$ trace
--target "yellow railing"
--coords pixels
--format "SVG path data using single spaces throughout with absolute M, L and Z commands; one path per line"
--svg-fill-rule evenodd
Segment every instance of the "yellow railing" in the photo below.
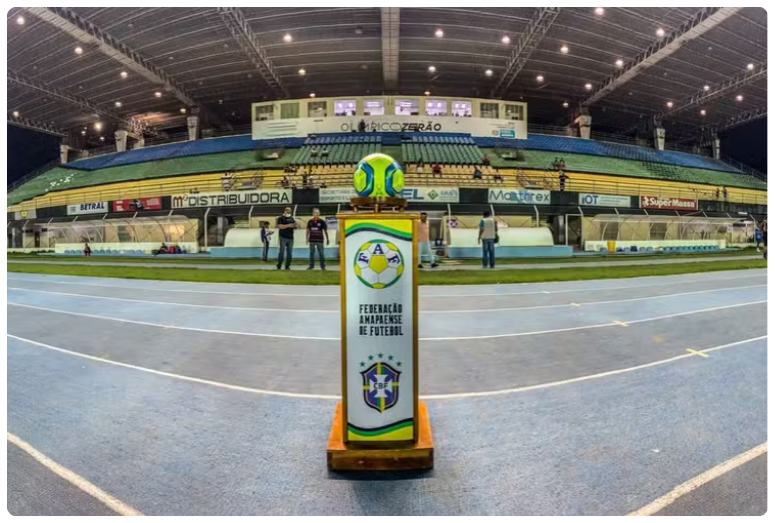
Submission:
M 9 211 L 18 211 L 80 203 L 173 195 L 194 192 L 220 192 L 225 189 L 221 173 L 160 179 L 142 180 L 114 183 L 95 187 L 64 190 L 7 207 Z M 637 179 L 578 173 L 569 173 L 564 190 L 571 192 L 634 196 L 648 195 L 653 196 L 711 200 L 716 200 L 715 187 L 699 184 L 690 184 L 651 179 Z M 559 183 L 556 172 L 546 171 L 526 171 L 502 170 L 498 181 L 491 175 L 485 175 L 483 180 L 474 180 L 472 174 L 461 174 L 466 170 L 449 168 L 440 177 L 427 173 L 407 172 L 407 186 L 448 186 L 477 188 L 496 187 L 523 187 L 559 191 Z M 282 187 L 282 178 L 287 175 L 293 187 L 301 188 L 303 184 L 303 172 L 295 173 L 246 171 L 234 175 L 229 190 L 244 190 L 256 188 L 255 181 L 260 180 L 260 188 L 265 189 Z M 346 186 L 352 182 L 352 171 L 337 171 L 329 169 L 311 171 L 315 187 L 320 187 L 322 181 L 329 187 Z M 729 188 L 727 201 L 750 204 L 767 204 L 767 191 L 738 188 Z M 721 193 L 718 200 L 724 200 Z

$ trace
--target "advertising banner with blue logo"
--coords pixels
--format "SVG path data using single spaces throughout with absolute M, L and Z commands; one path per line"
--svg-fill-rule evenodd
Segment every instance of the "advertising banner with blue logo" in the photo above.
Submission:
M 510 189 L 509 188 L 488 188 L 488 203 L 493 204 L 518 204 L 541 205 L 547 205 L 551 203 L 551 192 L 547 190 L 517 189 Z
M 405 187 L 401 192 L 399 197 L 413 203 L 459 203 L 460 199 L 460 190 L 456 187 Z M 319 189 L 319 204 L 332 203 L 349 203 L 352 198 L 356 198 L 357 194 L 354 188 L 350 187 L 343 187 L 339 188 L 323 188 Z
M 67 207 L 67 215 L 71 216 L 74 215 L 97 214 L 104 214 L 109 212 L 109 202 L 105 201 L 93 202 L 77 204 L 69 204 Z
M 393 442 L 412 441 L 416 439 L 417 393 L 416 368 L 417 345 L 416 296 L 415 216 L 403 215 L 388 218 L 378 215 L 339 215 L 342 250 L 342 323 L 344 419 L 344 442 Z
M 579 204 L 586 206 L 622 207 L 631 207 L 631 196 L 609 195 L 601 194 L 579 193 Z

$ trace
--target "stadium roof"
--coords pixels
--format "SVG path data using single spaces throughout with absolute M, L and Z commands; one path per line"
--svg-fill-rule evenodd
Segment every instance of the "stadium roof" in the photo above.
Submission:
M 530 124 L 566 125 L 582 106 L 593 115 L 593 127 L 629 132 L 660 114 L 670 138 L 698 136 L 704 126 L 724 127 L 766 114 L 766 11 L 761 8 L 603 8 L 482 8 L 12 8 L 8 13 L 8 122 L 78 136 L 85 127 L 86 138 L 95 141 L 100 133 L 110 138 L 119 124 L 149 134 L 184 125 L 185 116 L 197 107 L 207 124 L 220 129 L 249 124 L 250 103 L 281 98 L 294 98 L 391 93 L 448 96 L 494 97 L 528 102 Z M 103 131 L 94 131 L 96 121 L 103 121 Z

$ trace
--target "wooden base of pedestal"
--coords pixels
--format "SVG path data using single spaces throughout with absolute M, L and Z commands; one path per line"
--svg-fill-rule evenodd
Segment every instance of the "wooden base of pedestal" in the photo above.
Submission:
M 419 401 L 418 406 L 418 441 L 398 448 L 363 448 L 343 443 L 343 411 L 341 401 L 337 404 L 327 450 L 327 459 L 328 467 L 333 470 L 369 471 L 406 470 L 420 470 L 433 468 L 433 459 L 434 449 L 430 424 L 425 402 Z
M 372 212 L 379 213 L 402 212 L 406 209 L 407 202 L 405 199 L 393 197 L 360 197 L 351 199 L 351 206 L 355 212 Z

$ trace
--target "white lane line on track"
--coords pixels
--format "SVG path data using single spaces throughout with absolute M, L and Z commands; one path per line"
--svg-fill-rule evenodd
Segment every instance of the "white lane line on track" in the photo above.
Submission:
M 24 304 L 8 301 L 6 305 L 98 319 L 170 329 L 184 330 L 202 332 L 272 338 L 329 341 L 339 341 L 340 337 L 316 337 L 244 332 L 245 331 L 231 331 L 164 324 L 104 316 Z M 555 333 L 616 326 L 621 326 L 623 322 L 617 321 L 599 324 L 548 330 L 490 335 L 450 337 L 432 337 L 420 338 L 419 341 L 430 342 L 490 339 L 550 334 Z M 707 312 L 767 303 L 767 300 L 741 303 L 691 311 L 687 311 L 654 317 L 627 321 L 627 325 Z
M 211 294 L 249 296 L 265 296 L 287 298 L 339 297 L 339 294 L 296 294 L 241 292 L 218 291 L 198 289 L 171 289 L 156 287 L 125 286 L 109 284 L 89 283 L 66 281 L 51 281 L 44 279 L 8 278 L 8 281 L 23 281 L 37 283 L 50 283 L 66 285 L 76 285 L 162 292 L 175 292 L 201 294 Z M 645 285 L 633 285 L 613 287 L 596 287 L 576 289 L 561 289 L 550 291 L 542 290 L 518 292 L 479 293 L 473 294 L 421 294 L 420 299 L 452 298 L 489 297 L 527 295 L 542 294 L 560 294 L 578 292 L 591 292 L 656 287 L 663 287 L 670 284 L 663 281 L 659 283 L 649 283 Z M 740 275 L 721 278 L 692 280 L 680 283 L 700 283 L 766 277 L 766 273 L 756 275 Z M 526 283 L 528 284 L 505 284 L 505 286 L 533 285 L 537 284 Z M 567 285 L 570 282 L 548 282 L 559 285 L 563 284 Z M 475 287 L 478 285 L 467 285 L 464 287 Z M 485 286 L 493 287 L 492 283 Z
M 423 399 L 431 400 L 446 399 L 455 399 L 477 397 L 485 397 L 529 391 L 586 381 L 629 372 L 660 365 L 688 358 L 695 356 L 692 354 L 685 353 L 678 356 L 641 365 L 574 378 L 548 383 L 494 391 L 429 395 L 423 396 Z M 757 337 L 717 346 L 702 350 L 702 352 L 710 352 L 746 344 L 756 341 L 766 339 L 767 335 Z
M 143 514 L 98 487 L 79 475 L 61 465 L 42 453 L 14 434 L 7 432 L 7 441 L 11 443 L 26 453 L 36 461 L 50 471 L 85 493 L 94 498 L 118 514 L 124 516 L 143 516 Z
M 340 400 L 340 395 L 325 395 L 265 390 L 235 385 L 171 373 L 106 359 L 58 347 L 10 334 L 6 337 L 26 343 L 69 355 L 103 363 L 137 370 L 153 374 L 237 391 L 283 397 L 307 399 Z M 421 395 L 419 399 L 428 400 L 440 400 L 495 396 L 508 394 L 525 392 L 597 379 L 609 376 L 631 372 L 688 358 L 694 358 L 692 354 L 685 353 L 678 356 L 641 365 L 585 376 L 541 384 L 493 391 L 461 393 Z M 703 352 L 710 352 L 738 346 L 765 339 L 766 335 L 704 349 Z
M 626 321 L 626 325 L 621 321 L 616 320 L 606 323 L 591 325 L 548 330 L 517 333 L 512 333 L 489 335 L 454 337 L 443 337 L 421 338 L 421 341 L 453 341 L 502 338 L 549 334 L 554 333 L 607 327 L 614 326 L 627 326 L 636 323 L 641 323 L 682 316 L 690 315 L 758 304 L 767 303 L 767 300 L 756 301 L 715 307 L 691 311 L 687 311 L 654 317 Z
M 656 513 L 670 505 L 680 498 L 690 493 L 698 488 L 748 462 L 766 453 L 768 445 L 765 442 L 716 466 L 689 480 L 675 487 L 672 491 L 657 499 L 651 503 L 627 515 L 629 516 L 650 516 Z
M 608 300 L 592 302 L 572 303 L 518 307 L 479 309 L 420 311 L 421 314 L 488 313 L 527 310 L 572 307 L 587 307 L 594 305 L 641 301 L 715 292 L 720 292 L 767 287 L 767 285 L 752 285 L 736 287 L 709 289 L 679 293 L 615 300 Z M 141 303 L 160 305 L 231 310 L 274 312 L 284 310 L 302 313 L 313 313 L 338 314 L 339 310 L 303 309 L 291 309 L 252 307 L 223 306 L 169 302 L 87 294 L 72 293 L 15 287 L 7 287 L 8 290 L 56 295 Z

